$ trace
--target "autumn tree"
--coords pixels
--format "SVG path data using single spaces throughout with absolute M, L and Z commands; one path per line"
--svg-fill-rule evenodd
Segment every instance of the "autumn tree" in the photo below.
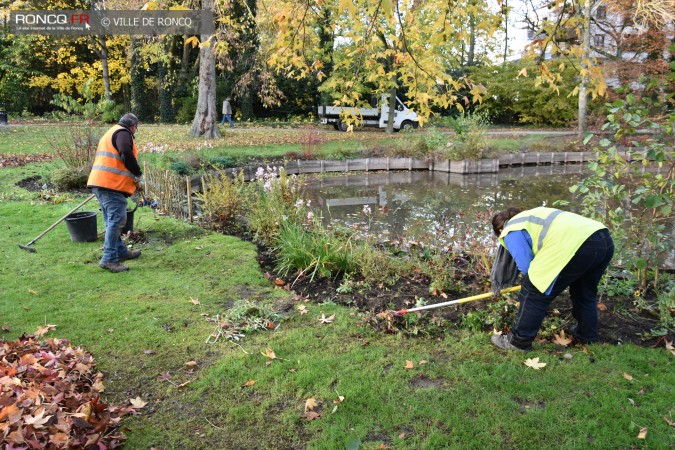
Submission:
M 299 79 L 314 77 L 323 82 L 320 89 L 331 97 L 335 103 L 346 105 L 366 105 L 372 93 L 376 94 L 403 91 L 424 122 L 432 112 L 432 108 L 448 108 L 456 104 L 460 109 L 471 101 L 480 101 L 484 92 L 483 88 L 467 79 L 453 77 L 450 71 L 462 64 L 462 50 L 470 39 L 470 29 L 465 26 L 473 14 L 476 32 L 484 32 L 487 37 L 492 36 L 499 26 L 499 14 L 491 13 L 486 3 L 473 0 L 449 3 L 435 0 L 407 2 L 396 0 L 381 0 L 373 2 L 366 0 L 289 0 L 281 2 L 265 2 L 259 19 L 259 28 L 271 32 L 265 41 L 269 46 L 269 63 L 279 73 Z M 332 52 L 321 45 L 321 35 L 335 36 Z M 461 99 L 458 93 L 464 87 L 469 95 Z M 328 62 L 332 71 L 326 73 Z
M 669 8 L 666 1 L 643 2 L 639 0 L 558 0 L 543 2 L 527 0 L 530 10 L 526 17 L 531 32 L 535 37 L 529 46 L 530 56 L 539 59 L 539 69 L 538 80 L 558 92 L 562 80 L 561 72 L 570 65 L 577 70 L 579 84 L 569 95 L 578 97 L 579 104 L 578 121 L 579 138 L 583 138 L 586 127 L 586 108 L 588 96 L 594 99 L 603 96 L 607 90 L 608 68 L 619 75 L 619 81 L 636 81 L 640 75 L 649 72 L 648 66 L 666 68 L 665 62 L 656 62 L 662 57 L 673 34 L 672 23 L 662 22 L 673 9 L 671 1 Z M 645 9 L 645 3 L 665 5 L 663 9 Z M 638 24 L 635 19 L 640 16 L 652 18 L 651 23 L 645 19 Z M 626 70 L 632 70 L 630 77 L 625 75 Z

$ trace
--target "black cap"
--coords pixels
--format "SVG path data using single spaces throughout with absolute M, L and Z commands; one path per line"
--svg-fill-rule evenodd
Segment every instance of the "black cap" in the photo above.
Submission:
M 132 127 L 137 125 L 139 121 L 137 117 L 133 114 L 132 113 L 128 113 L 123 116 L 122 116 L 118 122 L 118 124 L 128 128 Z

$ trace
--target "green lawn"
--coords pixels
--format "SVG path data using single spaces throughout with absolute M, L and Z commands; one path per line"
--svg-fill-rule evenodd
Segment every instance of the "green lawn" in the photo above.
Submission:
M 45 200 L 16 186 L 17 181 L 30 176 L 47 174 L 52 166 L 43 164 L 16 168 L 0 168 L 0 286 L 0 338 L 13 340 L 48 323 L 58 327 L 47 336 L 65 338 L 93 353 L 104 376 L 106 402 L 125 402 L 138 396 L 149 403 L 138 415 L 124 419 L 123 430 L 129 437 L 126 448 L 199 449 L 295 449 L 394 448 L 398 449 L 533 448 L 668 448 L 675 440 L 675 430 L 666 420 L 675 420 L 675 357 L 663 348 L 602 345 L 590 346 L 588 355 L 579 348 L 559 350 L 549 343 L 528 354 L 503 352 L 490 345 L 488 333 L 471 333 L 452 327 L 440 341 L 381 334 L 366 325 L 360 312 L 316 299 L 304 304 L 310 312 L 300 315 L 297 300 L 265 279 L 257 264 L 255 245 L 235 238 L 207 232 L 196 226 L 155 214 L 150 208 L 137 209 L 135 227 L 143 232 L 142 258 L 129 262 L 130 272 L 110 274 L 97 267 L 103 240 L 92 243 L 72 243 L 63 223 L 36 243 L 37 254 L 19 249 L 82 200 L 84 195 L 58 195 Z M 205 341 L 216 325 L 209 320 L 242 299 L 276 306 L 284 318 L 276 330 L 247 335 L 238 345 L 222 339 L 214 344 Z M 0 153 L 41 153 L 40 138 L 25 130 L 0 135 Z M 307 399 L 315 399 L 319 416 L 312 421 L 303 416 Z M 524 360 L 536 357 L 548 365 L 538 371 L 524 366 Z M 321 315 L 336 315 L 332 323 L 320 323 Z M 267 347 L 276 352 L 274 361 L 263 355 Z M 646 440 L 637 439 L 640 428 L 647 428 Z M 83 209 L 97 210 L 94 200 Z M 271 145 L 265 152 L 283 151 Z M 259 155 L 259 148 L 246 149 Z

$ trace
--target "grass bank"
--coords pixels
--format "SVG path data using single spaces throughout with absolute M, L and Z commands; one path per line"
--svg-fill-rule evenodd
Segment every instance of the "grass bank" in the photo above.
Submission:
M 124 419 L 124 431 L 129 437 L 126 448 L 201 449 L 226 448 L 257 449 L 430 448 L 666 448 L 675 440 L 673 394 L 675 383 L 674 356 L 664 348 L 600 345 L 565 350 L 548 343 L 530 354 L 505 353 L 489 345 L 489 334 L 452 330 L 438 341 L 378 333 L 366 324 L 360 311 L 326 302 L 319 296 L 308 303 L 269 283 L 257 264 L 255 246 L 236 238 L 206 232 L 199 227 L 157 215 L 147 208 L 138 208 L 135 226 L 140 235 L 133 246 L 144 251 L 141 259 L 129 262 L 131 271 L 114 275 L 97 268 L 102 242 L 72 244 L 63 223 L 36 243 L 37 254 L 18 249 L 81 201 L 84 195 L 69 194 L 47 199 L 16 186 L 21 179 L 49 172 L 49 166 L 43 164 L 1 169 L 0 224 L 0 338 L 12 340 L 49 323 L 58 327 L 47 336 L 66 338 L 92 352 L 105 376 L 105 401 L 125 402 L 138 396 L 149 403 L 138 415 Z M 283 318 L 276 329 L 252 334 L 236 344 L 224 339 L 212 344 L 204 343 L 216 326 L 210 319 L 227 313 L 236 301 L 274 305 Z M 524 365 L 526 358 L 537 358 L 547 365 L 538 371 Z M 93 201 L 85 209 L 99 208 Z M 637 437 L 646 428 L 645 440 Z M 0 153 L 9 151 L 0 143 Z

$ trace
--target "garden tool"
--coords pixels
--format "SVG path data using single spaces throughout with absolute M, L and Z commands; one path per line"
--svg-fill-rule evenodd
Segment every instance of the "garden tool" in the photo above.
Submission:
M 409 309 L 403 309 L 396 312 L 395 311 L 395 315 L 401 316 L 406 314 L 410 312 L 414 312 L 422 310 L 431 309 L 446 306 L 465 303 L 472 301 L 485 299 L 490 298 L 495 296 L 495 294 L 491 292 L 487 293 L 481 294 L 452 301 L 418 307 L 413 308 Z M 522 287 L 519 285 L 501 290 L 498 294 L 502 294 L 519 291 Z
M 27 244 L 25 245 L 18 244 L 19 248 L 35 253 L 36 249 L 30 246 L 33 244 L 67 218 L 71 214 L 75 212 L 95 197 L 93 193 L 81 203 L 72 210 L 62 217 L 48 228 Z

